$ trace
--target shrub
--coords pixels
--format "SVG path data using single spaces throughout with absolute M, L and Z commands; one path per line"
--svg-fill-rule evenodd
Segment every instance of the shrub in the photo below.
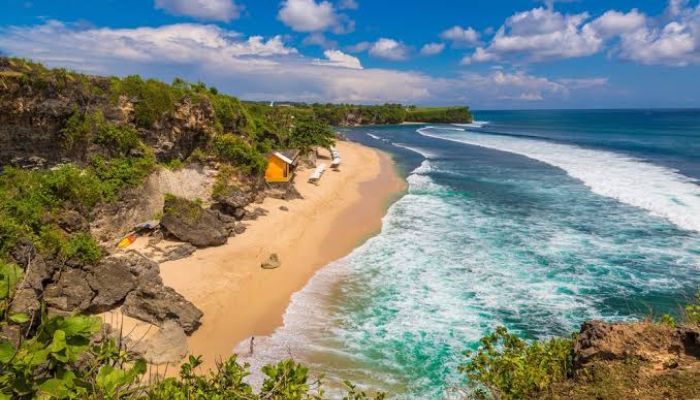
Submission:
M 79 144 L 85 145 L 90 142 L 100 145 L 113 154 L 120 154 L 125 155 L 131 150 L 141 146 L 141 141 L 136 130 L 128 126 L 119 126 L 106 121 L 102 112 L 98 111 L 87 113 L 82 113 L 76 110 L 67 122 L 62 131 L 64 137 L 65 145 L 68 149 L 73 149 Z
M 685 306 L 685 316 L 687 321 L 691 324 L 700 325 L 700 291 L 695 296 L 695 301 Z
M 134 75 L 120 80 L 115 78 L 112 82 L 112 92 L 115 96 L 124 95 L 136 99 L 134 110 L 134 116 L 136 124 L 144 128 L 151 128 L 168 113 L 172 112 L 175 108 L 176 102 L 180 100 L 180 92 L 176 88 L 159 81 L 151 79 L 147 80 L 143 80 L 140 76 Z
M 488 398 L 490 394 L 499 399 L 523 399 L 544 390 L 555 382 L 563 380 L 573 372 L 573 339 L 552 339 L 540 342 L 529 343 L 508 332 L 505 327 L 499 327 L 491 334 L 484 337 L 480 340 L 480 348 L 475 352 L 468 351 L 464 354 L 468 360 L 459 367 L 461 372 L 465 374 L 473 388 L 473 397 L 480 398 Z
M 669 326 L 667 327 L 675 328 L 677 325 L 675 319 L 671 314 L 666 313 L 661 316 L 657 322 L 662 325 Z
M 46 318 L 33 334 L 23 340 L 16 350 L 10 342 L 0 339 L 0 398 L 17 399 L 50 398 L 59 399 L 96 398 L 107 398 L 111 399 L 126 398 L 131 388 L 136 386 L 137 380 L 146 370 L 145 363 L 141 361 L 127 362 L 126 353 L 117 347 L 111 339 L 99 345 L 91 345 L 90 341 L 92 337 L 100 328 L 101 324 L 98 318 L 81 316 Z
M 267 167 L 267 159 L 252 147 L 247 142 L 240 138 L 231 134 L 224 134 L 215 136 L 212 142 L 212 148 L 215 154 L 220 158 L 225 161 L 232 163 L 244 172 L 253 174 L 262 175 Z

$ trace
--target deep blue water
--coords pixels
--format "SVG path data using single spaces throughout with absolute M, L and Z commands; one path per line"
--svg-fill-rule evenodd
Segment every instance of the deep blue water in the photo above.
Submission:
M 463 350 L 475 347 L 479 338 L 501 324 L 531 339 L 571 333 L 586 319 L 634 320 L 667 312 L 674 313 L 700 286 L 700 160 L 700 111 L 653 110 L 649 111 L 477 111 L 478 123 L 467 125 L 364 127 L 344 131 L 351 139 L 390 152 L 409 183 L 408 193 L 390 207 L 381 233 L 343 259 L 321 270 L 305 289 L 295 295 L 285 317 L 285 326 L 273 335 L 257 361 L 262 362 L 290 353 L 334 381 L 348 379 L 387 390 L 399 398 L 442 398 L 449 387 L 463 383 L 456 369 Z

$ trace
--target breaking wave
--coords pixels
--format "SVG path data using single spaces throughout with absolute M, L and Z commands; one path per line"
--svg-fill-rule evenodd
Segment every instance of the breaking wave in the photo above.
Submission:
M 616 153 L 541 141 L 468 132 L 461 134 L 439 133 L 445 129 L 437 127 L 428 127 L 417 130 L 421 135 L 518 154 L 561 168 L 569 175 L 581 181 L 595 193 L 649 211 L 652 215 L 666 219 L 683 229 L 700 232 L 700 188 L 697 181 L 680 174 L 676 171 L 631 157 Z

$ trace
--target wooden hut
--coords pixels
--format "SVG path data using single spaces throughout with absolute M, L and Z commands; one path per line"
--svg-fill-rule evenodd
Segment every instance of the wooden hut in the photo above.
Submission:
M 265 178 L 268 183 L 281 182 L 288 182 L 292 179 L 297 162 L 298 161 L 299 151 L 295 150 L 285 150 L 281 151 L 277 151 L 267 154 L 268 165 L 265 174 Z

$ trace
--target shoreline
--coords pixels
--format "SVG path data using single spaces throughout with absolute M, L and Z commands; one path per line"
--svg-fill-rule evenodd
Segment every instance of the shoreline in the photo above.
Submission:
M 260 206 L 270 213 L 251 223 L 246 233 L 233 238 L 224 246 L 199 250 L 189 258 L 163 263 L 160 267 L 164 283 L 177 291 L 203 311 L 202 326 L 187 339 L 190 354 L 202 355 L 205 369 L 213 367 L 216 361 L 232 355 L 235 346 L 251 336 L 267 336 L 283 325 L 283 317 L 293 294 L 303 288 L 317 271 L 331 262 L 343 257 L 381 230 L 382 219 L 390 204 L 402 194 L 406 187 L 405 181 L 399 177 L 390 156 L 373 148 L 350 142 L 338 142 L 337 147 L 344 159 L 339 172 L 327 170 L 317 186 L 306 181 L 312 170 L 303 168 L 297 176 L 295 186 L 304 198 L 287 201 L 267 198 Z M 259 265 L 275 252 L 281 260 L 281 267 L 273 270 L 262 269 Z

